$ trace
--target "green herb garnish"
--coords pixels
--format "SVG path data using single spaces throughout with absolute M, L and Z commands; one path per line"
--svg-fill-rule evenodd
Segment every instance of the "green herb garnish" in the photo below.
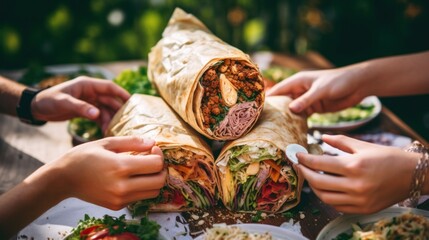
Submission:
M 251 217 L 251 221 L 254 222 L 258 222 L 262 220 L 263 219 L 262 217 L 262 213 L 261 211 L 257 211 L 256 214 Z
M 79 221 L 77 227 L 72 230 L 72 234 L 65 240 L 81 240 L 81 232 L 93 226 L 99 226 L 99 230 L 108 229 L 110 236 L 118 235 L 124 233 L 131 233 L 135 235 L 140 239 L 144 240 L 157 239 L 159 233 L 160 225 L 154 221 L 149 220 L 147 217 L 142 218 L 139 223 L 138 221 L 133 222 L 125 220 L 125 214 L 119 217 L 114 217 L 106 215 L 102 218 L 91 217 L 85 213 L 84 219 Z
M 292 209 L 291 210 L 284 212 L 283 215 L 285 218 L 293 218 L 298 214 L 298 210 Z

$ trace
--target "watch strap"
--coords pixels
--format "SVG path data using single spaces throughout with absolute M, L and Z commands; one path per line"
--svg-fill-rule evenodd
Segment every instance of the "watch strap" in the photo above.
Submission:
M 32 101 L 36 95 L 40 92 L 44 90 L 45 89 L 42 89 L 26 88 L 22 93 L 18 104 L 16 108 L 17 115 L 22 122 L 33 125 L 39 126 L 44 125 L 47 121 L 35 120 L 32 114 L 31 105 Z

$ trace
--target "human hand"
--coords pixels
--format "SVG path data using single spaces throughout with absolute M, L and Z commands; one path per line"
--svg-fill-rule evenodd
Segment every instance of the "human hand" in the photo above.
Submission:
M 288 95 L 294 99 L 289 105 L 290 109 L 296 113 L 304 112 L 309 116 L 316 111 L 320 113 L 338 111 L 359 103 L 365 96 L 363 82 L 365 78 L 363 68 L 359 65 L 329 70 L 307 71 L 303 71 L 296 74 L 277 84 L 268 91 L 266 95 Z
M 324 135 L 323 140 L 328 144 L 350 154 L 345 156 L 330 156 L 326 155 L 320 156 L 305 154 L 301 153 L 297 154 L 299 161 L 298 168 L 301 171 L 316 195 L 324 202 L 333 206 L 336 210 L 347 213 L 355 213 L 366 214 L 375 212 L 383 209 L 401 201 L 407 198 L 410 190 L 411 180 L 419 155 L 414 153 L 409 153 L 397 148 L 378 145 L 361 141 L 344 136 L 334 136 Z M 324 174 L 318 172 L 323 170 Z
M 82 117 L 97 121 L 104 131 L 107 128 L 108 124 L 115 113 L 130 96 L 128 92 L 110 81 L 82 76 L 77 78 L 52 87 L 41 92 L 32 100 L 32 114 L 35 119 L 50 121 L 60 121 L 70 119 L 74 117 Z
M 165 183 L 167 174 L 166 170 L 163 170 L 164 166 L 163 154 L 159 147 L 155 146 L 153 140 L 127 136 L 128 137 L 111 137 L 96 141 L 80 145 L 72 149 L 61 158 L 51 163 L 47 164 L 51 169 L 58 169 L 61 173 L 61 177 L 57 183 L 64 189 L 66 197 L 76 197 L 89 202 L 114 210 L 119 210 L 134 201 L 156 197 Z M 145 153 L 140 155 L 131 155 L 130 152 Z

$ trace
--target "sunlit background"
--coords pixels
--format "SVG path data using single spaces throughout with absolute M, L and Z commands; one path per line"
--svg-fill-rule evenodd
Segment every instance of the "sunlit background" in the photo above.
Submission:
M 235 0 L 225 1 L 181 0 L 149 0 L 145 1 L 133 0 L 97 0 L 79 1 L 65 0 L 45 1 L 21 0 L 9 1 L 5 0 L 0 2 L 0 69 L 20 69 L 35 65 L 49 65 L 67 63 L 95 63 L 134 59 L 146 59 L 151 47 L 160 39 L 161 33 L 175 7 L 180 7 L 198 17 L 219 37 L 229 43 L 249 53 L 264 50 L 300 55 L 310 50 L 319 52 L 336 66 L 341 66 L 372 58 L 429 50 L 429 1 L 425 0 L 301 0 Z M 428 96 L 387 98 L 383 102 L 422 135 L 429 139 L 429 104 Z M 410 114 L 410 104 L 415 105 L 418 110 Z

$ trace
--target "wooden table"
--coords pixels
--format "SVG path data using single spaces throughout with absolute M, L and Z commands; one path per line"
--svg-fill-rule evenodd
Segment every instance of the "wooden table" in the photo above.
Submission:
M 35 127 L 24 124 L 9 116 L 0 115 L 0 193 L 3 193 L 21 181 L 39 167 L 59 157 L 72 147 L 72 140 L 67 131 L 67 122 L 51 122 L 41 127 Z M 340 214 L 331 207 L 324 204 L 311 192 L 309 188 L 305 188 L 302 197 L 301 203 L 292 211 L 294 222 L 299 222 L 303 235 L 310 239 L 315 239 L 320 230 L 330 221 Z M 388 109 L 383 108 L 381 114 L 370 123 L 352 132 L 345 134 L 359 134 L 364 133 L 387 132 L 406 136 L 419 141 L 428 145 L 427 141 L 417 134 Z M 201 230 L 210 225 L 211 222 L 223 220 L 215 216 L 220 214 L 224 216 L 223 222 L 236 223 L 237 219 L 243 222 L 252 222 L 251 217 L 255 214 L 225 214 L 221 209 L 212 209 L 208 211 L 203 211 L 181 214 L 189 221 L 190 231 L 195 232 Z M 315 52 L 302 57 L 293 57 L 275 54 L 271 54 L 270 63 L 300 69 L 331 68 L 332 64 Z M 128 68 L 133 68 L 146 63 L 141 61 L 133 61 L 129 62 L 119 62 L 99 64 L 116 75 L 121 71 Z M 260 223 L 278 225 L 291 219 L 291 215 L 278 214 L 273 216 L 269 216 L 261 220 Z M 204 219 L 208 220 L 203 224 L 199 224 L 190 216 L 195 214 L 203 216 L 205 212 L 209 212 L 209 216 Z M 422 204 L 422 208 L 429 210 L 429 204 Z

